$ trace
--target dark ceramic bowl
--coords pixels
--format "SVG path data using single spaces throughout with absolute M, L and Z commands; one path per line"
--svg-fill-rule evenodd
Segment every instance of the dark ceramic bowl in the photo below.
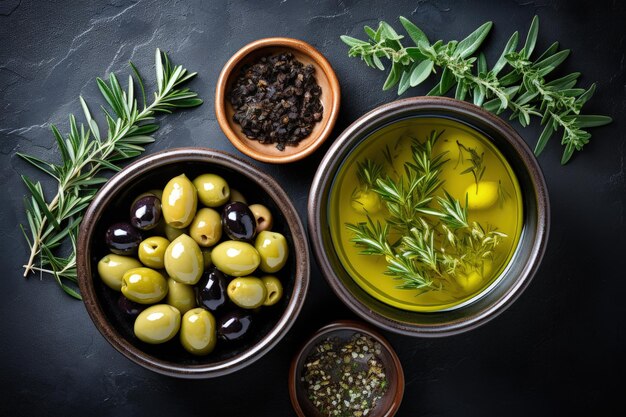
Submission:
M 133 163 L 111 178 L 100 190 L 87 210 L 80 227 L 77 256 L 79 285 L 85 306 L 96 327 L 112 346 L 132 361 L 148 369 L 171 376 L 186 378 L 204 378 L 215 377 L 236 371 L 254 362 L 276 345 L 292 326 L 303 305 L 309 281 L 309 269 L 308 248 L 302 223 L 288 196 L 273 179 L 250 164 L 226 153 L 200 148 L 179 148 L 152 154 Z M 184 350 L 177 337 L 163 345 L 152 345 L 141 342 L 134 336 L 133 325 L 118 309 L 116 304 L 119 294 L 105 286 L 97 274 L 97 263 L 108 251 L 104 242 L 104 231 L 114 221 L 127 220 L 131 201 L 140 193 L 157 188 L 163 188 L 169 179 L 183 173 L 191 177 L 208 172 L 215 173 L 226 178 L 230 185 L 240 191 L 249 201 L 263 204 L 269 208 L 275 217 L 273 229 L 285 235 L 290 247 L 290 258 L 280 274 L 290 278 L 283 280 L 284 296 L 279 303 L 258 313 L 254 328 L 246 339 L 238 343 L 219 343 L 214 351 L 206 356 L 195 357 Z
M 368 336 L 382 345 L 382 351 L 380 358 L 384 368 L 388 384 L 388 388 L 384 396 L 378 401 L 376 405 L 366 416 L 371 417 L 391 417 L 396 414 L 403 397 L 405 382 L 403 370 L 399 359 L 392 346 L 382 335 L 366 324 L 348 320 L 340 320 L 326 325 L 313 334 L 303 345 L 292 360 L 289 375 L 289 392 L 292 405 L 298 417 L 321 417 L 325 416 L 308 399 L 306 384 L 302 380 L 304 367 L 307 359 L 317 344 L 330 337 L 337 338 L 341 341 L 347 341 L 356 333 Z
M 528 285 L 537 270 L 545 250 L 549 226 L 549 203 L 546 185 L 540 168 L 530 149 L 512 127 L 497 116 L 468 103 L 448 98 L 428 97 L 414 97 L 393 102 L 379 107 L 364 115 L 345 130 L 335 141 L 321 162 L 313 181 L 308 204 L 308 229 L 314 253 L 324 275 L 333 290 L 346 305 L 365 320 L 390 331 L 413 336 L 435 337 L 460 333 L 477 327 L 494 318 L 512 304 Z M 504 156 L 516 175 L 520 186 L 523 203 L 523 223 L 521 237 L 509 265 L 488 289 L 466 303 L 443 311 L 431 312 L 417 312 L 400 309 L 378 301 L 359 286 L 343 267 L 333 245 L 328 218 L 328 199 L 333 182 L 345 158 L 374 132 L 395 122 L 418 117 L 448 118 L 468 126 L 486 136 Z

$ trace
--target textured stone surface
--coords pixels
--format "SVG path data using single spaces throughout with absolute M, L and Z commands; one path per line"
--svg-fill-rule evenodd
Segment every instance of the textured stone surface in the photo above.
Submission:
M 433 38 L 458 39 L 488 19 L 496 23 L 486 47 L 492 62 L 513 29 L 525 32 L 535 12 L 542 18 L 539 47 L 544 49 L 554 39 L 574 51 L 564 70 L 583 72 L 583 85 L 598 80 L 598 91 L 586 111 L 611 115 L 617 120 L 610 126 L 594 130 L 591 144 L 565 168 L 559 165 L 561 150 L 555 137 L 539 160 L 547 180 L 552 203 L 552 230 L 546 257 L 531 286 L 511 308 L 491 323 L 461 336 L 432 340 L 422 340 L 386 334 L 400 355 L 407 377 L 405 398 L 398 416 L 605 415 L 607 410 L 623 409 L 623 385 L 626 318 L 623 309 L 626 235 L 625 216 L 626 193 L 624 124 L 626 77 L 624 70 L 626 8 L 618 1 L 363 1 L 135 1 L 92 2 L 0 0 L 0 184 L 2 191 L 1 235 L 3 271 L 0 281 L 0 315 L 2 319 L 0 350 L 0 415 L 127 415 L 292 416 L 287 389 L 287 373 L 291 357 L 306 336 L 329 320 L 354 317 L 332 293 L 314 265 L 311 286 L 305 308 L 291 332 L 271 352 L 249 368 L 218 380 L 188 381 L 163 377 L 138 367 L 116 352 L 96 331 L 81 303 L 68 298 L 49 277 L 22 279 L 21 272 L 27 249 L 17 225 L 25 222 L 22 201 L 25 191 L 18 174 L 44 179 L 15 155 L 16 150 L 53 159 L 57 157 L 49 127 L 55 123 L 66 133 L 68 113 L 80 114 L 78 95 L 95 104 L 101 101 L 93 78 L 113 72 L 127 75 L 131 58 L 140 69 L 151 67 L 156 46 L 170 52 L 173 60 L 200 74 L 191 85 L 206 101 L 202 107 L 165 118 L 149 152 L 171 147 L 198 145 L 236 152 L 219 130 L 212 105 L 216 77 L 228 57 L 247 42 L 266 36 L 288 36 L 306 40 L 321 50 L 334 66 L 343 87 L 343 103 L 335 135 L 366 111 L 396 98 L 395 93 L 380 91 L 385 75 L 348 58 L 338 35 L 362 36 L 363 24 L 375 25 L 379 19 L 395 22 L 398 15 L 410 17 Z M 327 145 L 298 166 L 258 165 L 276 177 L 289 193 L 304 220 L 309 183 Z M 529 144 L 534 145 L 540 128 L 523 129 L 513 124 Z M 407 94 L 425 93 L 421 88 Z

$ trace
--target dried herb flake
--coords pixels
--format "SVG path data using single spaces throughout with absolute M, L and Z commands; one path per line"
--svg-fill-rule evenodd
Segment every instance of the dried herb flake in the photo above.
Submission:
M 336 338 L 328 338 L 317 344 L 305 362 L 302 380 L 306 385 L 308 397 L 314 406 L 326 416 L 353 417 L 362 417 L 368 415 L 387 391 L 388 385 L 384 367 L 380 358 L 382 346 L 370 337 L 357 333 L 347 341 L 341 341 Z

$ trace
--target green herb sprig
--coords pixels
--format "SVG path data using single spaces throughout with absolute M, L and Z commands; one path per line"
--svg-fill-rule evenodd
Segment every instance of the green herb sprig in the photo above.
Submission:
M 61 163 L 51 163 L 30 155 L 18 153 L 19 156 L 53 178 L 56 183 L 56 194 L 49 201 L 40 182 L 34 182 L 22 174 L 23 180 L 31 195 L 25 202 L 29 233 L 20 225 L 30 248 L 30 255 L 24 267 L 24 277 L 35 271 L 52 274 L 62 289 L 68 294 L 76 298 L 81 298 L 75 286 L 77 282 L 76 263 L 76 243 L 79 225 L 84 211 L 92 200 L 99 186 L 108 180 L 100 174 L 107 170 L 119 171 L 121 162 L 140 155 L 144 150 L 145 145 L 155 141 L 151 135 L 160 127 L 153 121 L 157 113 L 170 113 L 176 109 L 194 107 L 203 103 L 196 93 L 180 86 L 196 76 L 180 66 L 172 66 L 167 55 L 158 49 L 155 54 L 157 90 L 151 103 L 146 100 L 144 83 L 136 67 L 130 63 L 141 92 L 141 108 L 135 90 L 135 79 L 129 74 L 127 90 L 123 90 L 115 74 L 110 74 L 108 83 L 100 78 L 96 79 L 100 91 L 111 110 L 102 107 L 107 125 L 105 137 L 93 117 L 83 97 L 79 98 L 87 124 L 78 125 L 74 116 L 69 115 L 70 131 L 65 139 L 55 125 L 51 127 L 61 158 Z
M 484 163 L 484 151 L 480 155 L 477 150 L 473 148 L 469 148 L 465 146 L 459 142 L 457 142 L 459 150 L 459 157 L 458 164 L 463 164 L 465 159 L 464 153 L 470 154 L 468 160 L 470 162 L 470 166 L 460 173 L 462 175 L 471 173 L 474 178 L 475 184 L 476 193 L 478 193 L 479 182 L 483 177 L 486 170 L 486 167 Z
M 486 230 L 478 222 L 469 222 L 467 195 L 464 205 L 443 189 L 443 196 L 435 195 L 444 183 L 439 177 L 444 165 L 449 161 L 446 157 L 447 152 L 435 154 L 432 149 L 442 133 L 434 131 L 422 142 L 413 139 L 412 150 L 412 161 L 405 163 L 403 175 L 396 179 L 389 176 L 383 177 L 379 164 L 366 160 L 358 165 L 357 172 L 362 184 L 371 188 L 380 198 L 385 205 L 387 215 L 383 224 L 379 221 L 374 222 L 368 215 L 366 222 L 345 224 L 352 234 L 351 242 L 361 248 L 361 254 L 383 256 L 387 264 L 386 274 L 402 282 L 398 288 L 418 290 L 418 294 L 426 291 L 457 287 L 455 276 L 483 270 L 484 261 L 493 260 L 495 249 L 507 235 L 495 230 Z M 396 242 L 392 241 L 392 236 L 401 236 Z
M 410 88 L 418 86 L 436 72 L 440 75 L 439 80 L 427 95 L 445 95 L 455 86 L 455 98 L 462 100 L 472 99 L 473 103 L 497 114 L 510 110 L 510 119 L 518 119 L 520 124 L 525 127 L 531 123 L 531 117 L 539 117 L 544 128 L 535 146 L 535 154 L 539 155 L 544 149 L 549 139 L 558 131 L 562 131 L 561 143 L 565 148 L 560 162 L 565 165 L 576 151 L 581 151 L 592 136 L 584 129 L 609 124 L 612 120 L 609 116 L 580 114 L 582 107 L 593 95 L 596 88 L 595 83 L 586 89 L 576 87 L 580 73 L 576 72 L 550 81 L 546 78 L 568 57 L 570 50 L 559 50 L 558 42 L 553 43 L 548 49 L 538 56 L 533 55 L 538 35 L 539 20 L 536 15 L 531 24 L 523 47 L 517 50 L 520 35 L 516 31 L 509 39 L 496 63 L 489 69 L 484 53 L 476 53 L 493 26 L 492 22 L 487 22 L 461 41 L 451 41 L 446 43 L 441 40 L 431 43 L 424 32 L 406 18 L 400 17 L 400 22 L 415 46 L 404 47 L 401 42 L 405 37 L 398 34 L 387 22 L 381 22 L 376 30 L 368 26 L 363 29 L 370 39 L 362 40 L 343 35 L 340 39 L 350 47 L 348 56 L 359 57 L 370 67 L 386 70 L 381 59 L 386 59 L 393 63 L 383 87 L 384 91 L 398 85 L 398 94 L 402 94 Z M 510 71 L 503 75 L 505 67 Z

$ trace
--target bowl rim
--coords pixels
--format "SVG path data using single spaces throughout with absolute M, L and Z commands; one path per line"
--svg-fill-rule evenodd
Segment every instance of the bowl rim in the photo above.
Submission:
M 405 387 L 405 379 L 402 364 L 395 350 L 391 344 L 383 335 L 370 325 L 354 320 L 337 320 L 329 323 L 320 328 L 308 337 L 298 350 L 293 356 L 291 361 L 288 380 L 290 400 L 294 410 L 299 417 L 307 417 L 300 405 L 297 396 L 297 390 L 298 382 L 296 379 L 299 363 L 303 357 L 304 353 L 308 351 L 320 338 L 328 334 L 336 331 L 349 330 L 366 334 L 379 342 L 390 355 L 393 366 L 393 373 L 397 382 L 397 387 L 390 407 L 382 417 L 391 417 L 395 415 L 401 404 Z
M 270 37 L 259 39 L 246 44 L 233 55 L 226 63 L 221 71 L 216 84 L 214 105 L 216 117 L 219 125 L 223 132 L 234 147 L 251 158 L 268 163 L 281 164 L 295 162 L 315 152 L 331 134 L 336 122 L 339 112 L 341 97 L 341 91 L 339 81 L 336 74 L 328 60 L 315 47 L 304 41 L 297 39 L 285 37 Z M 325 74 L 329 82 L 332 105 L 330 109 L 324 109 L 325 113 L 329 110 L 328 121 L 324 128 L 308 146 L 300 150 L 280 155 L 270 155 L 261 153 L 253 149 L 240 139 L 231 126 L 225 110 L 226 90 L 228 80 L 236 66 L 252 52 L 268 47 L 284 47 L 294 49 L 311 58 Z
M 100 333 L 114 348 L 136 364 L 161 374 L 175 377 L 196 379 L 217 377 L 234 372 L 247 366 L 259 359 L 273 348 L 286 334 L 292 327 L 304 304 L 310 280 L 310 270 L 309 249 L 304 226 L 288 195 L 274 179 L 250 163 L 225 152 L 206 148 L 192 147 L 181 147 L 156 152 L 138 159 L 110 178 L 98 192 L 87 209 L 80 226 L 77 247 L 77 262 L 78 282 L 85 307 L 91 319 Z M 237 172 L 257 184 L 274 200 L 286 219 L 291 235 L 296 255 L 293 292 L 284 312 L 272 329 L 255 344 L 237 356 L 211 364 L 183 365 L 153 357 L 130 343 L 121 335 L 107 319 L 97 297 L 92 276 L 90 253 L 94 228 L 117 191 L 146 172 L 179 162 L 202 162 L 218 165 Z
M 333 143 L 320 163 L 312 182 L 308 202 L 308 228 L 312 249 L 323 276 L 337 296 L 356 314 L 367 321 L 377 326 L 396 333 L 416 337 L 438 337 L 458 334 L 478 327 L 493 319 L 508 308 L 521 294 L 531 282 L 538 269 L 546 250 L 550 224 L 550 206 L 547 187 L 542 171 L 536 158 L 526 143 L 516 131 L 503 119 L 479 107 L 467 102 L 445 97 L 417 96 L 396 100 L 377 107 L 360 117 L 344 130 Z M 492 128 L 512 146 L 525 167 L 533 185 L 533 190 L 537 203 L 537 216 L 536 237 L 529 254 L 528 261 L 514 283 L 502 297 L 475 315 L 458 320 L 442 323 L 425 325 L 405 323 L 386 317 L 359 301 L 342 283 L 335 273 L 326 255 L 322 240 L 322 228 L 321 209 L 324 187 L 328 181 L 332 181 L 330 168 L 338 163 L 337 153 L 343 154 L 353 148 L 352 141 L 368 135 L 372 125 L 401 119 L 406 113 L 414 111 L 426 112 L 431 111 L 451 112 L 476 119 Z M 410 312 L 414 314 L 435 314 L 430 312 Z

